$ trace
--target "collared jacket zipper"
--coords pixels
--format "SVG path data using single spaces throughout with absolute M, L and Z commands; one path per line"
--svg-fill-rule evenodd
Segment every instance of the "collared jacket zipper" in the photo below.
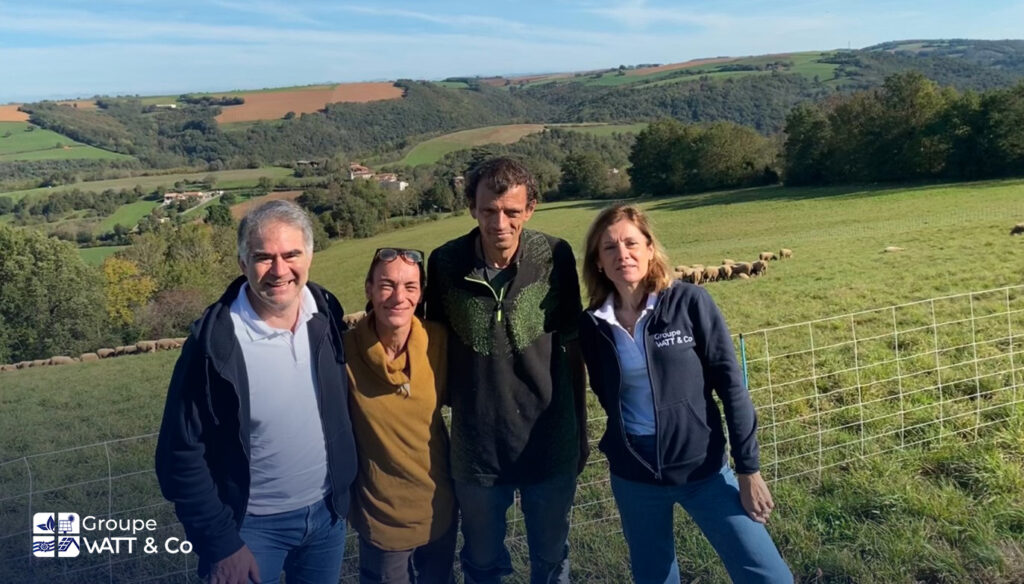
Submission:
M 496 292 L 488 281 L 476 279 L 470 276 L 464 276 L 466 281 L 483 285 L 491 292 L 496 302 L 496 306 L 495 310 L 496 314 L 496 320 L 499 324 L 502 320 L 503 312 L 503 302 L 508 286 L 502 287 L 500 292 Z

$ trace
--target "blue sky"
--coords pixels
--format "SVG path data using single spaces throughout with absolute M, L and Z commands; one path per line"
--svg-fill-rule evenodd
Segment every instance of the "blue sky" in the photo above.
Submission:
M 0 0 L 0 103 L 81 96 L 131 94 L 149 95 L 402 78 L 435 79 L 457 75 L 514 74 L 576 70 L 642 63 L 669 63 L 697 58 L 867 46 L 885 41 L 914 38 L 966 38 L 999 39 L 1024 37 L 1024 0 L 925 1 L 827 0 L 805 1 L 732 0 L 683 2 L 659 0 L 494 0 L 490 2 L 435 2 L 288 0 L 18 0 Z

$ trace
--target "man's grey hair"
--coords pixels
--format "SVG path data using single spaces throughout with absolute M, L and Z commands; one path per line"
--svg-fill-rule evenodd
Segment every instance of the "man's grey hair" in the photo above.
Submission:
M 246 214 L 239 224 L 237 241 L 238 257 L 243 263 L 247 263 L 251 251 L 250 246 L 255 236 L 259 236 L 267 226 L 276 223 L 284 223 L 302 231 L 306 254 L 313 254 L 313 228 L 309 215 L 298 205 L 288 200 L 274 200 L 260 205 Z

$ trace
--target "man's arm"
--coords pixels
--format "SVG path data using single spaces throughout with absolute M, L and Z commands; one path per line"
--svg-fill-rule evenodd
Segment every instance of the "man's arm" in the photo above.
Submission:
M 586 371 L 579 344 L 578 336 L 579 318 L 582 312 L 581 296 L 575 258 L 570 245 L 562 240 L 556 247 L 554 253 L 554 266 L 559 282 L 560 293 L 558 314 L 560 319 L 559 330 L 565 352 L 571 379 L 578 430 L 579 449 L 578 472 L 582 472 L 589 456 L 589 445 L 587 432 Z
M 586 401 L 586 371 L 579 344 L 579 340 L 575 339 L 565 344 L 565 349 L 569 368 L 572 375 L 572 382 L 576 416 L 578 428 L 579 454 L 577 473 L 582 473 L 590 454 L 587 426 L 588 415 Z
M 207 385 L 204 358 L 199 354 L 198 341 L 191 335 L 187 340 L 177 363 L 170 383 L 157 445 L 155 465 L 157 477 L 163 496 L 174 504 L 176 513 L 198 554 L 211 563 L 215 563 L 236 553 L 244 546 L 233 517 L 233 511 L 218 498 L 217 489 L 205 459 L 205 447 L 200 438 L 203 432 L 202 422 L 191 392 L 204 390 Z

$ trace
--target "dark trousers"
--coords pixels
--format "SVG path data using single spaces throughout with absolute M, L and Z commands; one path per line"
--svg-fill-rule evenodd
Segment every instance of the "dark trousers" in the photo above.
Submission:
M 396 551 L 384 550 L 377 547 L 360 536 L 359 563 L 359 584 L 448 584 L 453 582 L 453 568 L 457 531 L 457 523 L 453 521 L 451 528 L 445 534 L 433 541 L 413 549 Z

